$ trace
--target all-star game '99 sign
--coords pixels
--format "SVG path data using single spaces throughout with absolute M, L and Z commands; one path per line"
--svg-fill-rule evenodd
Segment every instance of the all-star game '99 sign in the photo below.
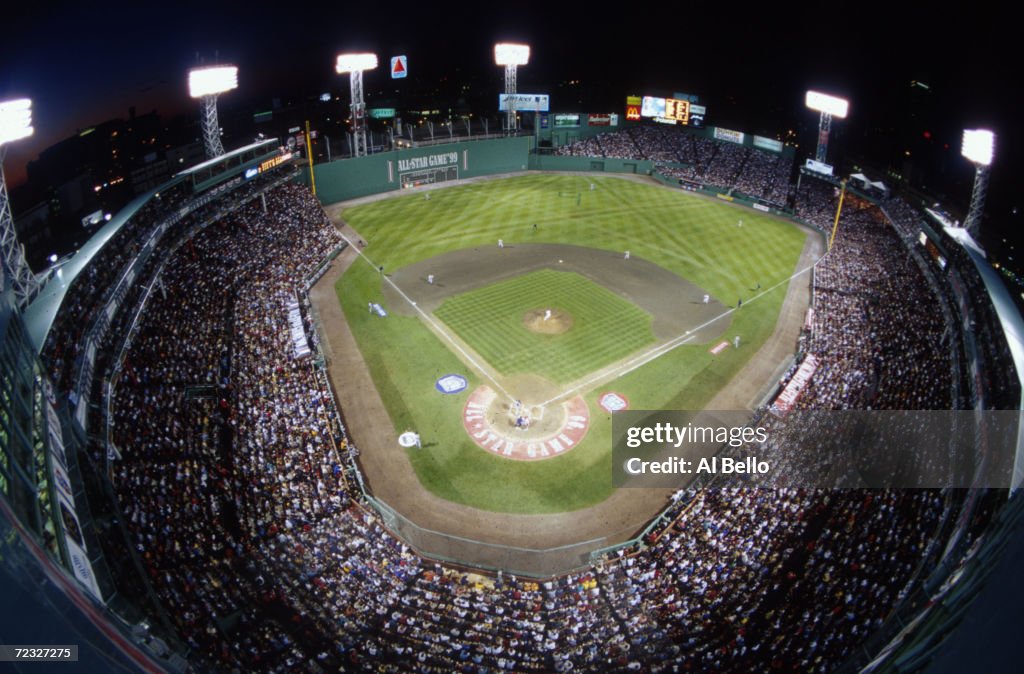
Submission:
M 391 58 L 391 78 L 394 79 L 407 78 L 407 55 L 399 55 Z

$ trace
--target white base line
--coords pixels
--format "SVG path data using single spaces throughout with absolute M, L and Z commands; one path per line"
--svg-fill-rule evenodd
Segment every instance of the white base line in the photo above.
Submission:
M 599 381 L 617 379 L 677 348 L 694 338 L 699 330 L 735 312 L 738 308 L 732 308 L 684 333 L 637 356 L 623 362 L 620 368 L 595 376 L 576 385 L 537 405 L 543 407 L 569 397 Z M 420 308 L 387 276 L 382 276 L 410 306 L 454 347 L 477 372 L 510 400 L 516 399 L 503 387 L 453 339 L 446 329 Z M 819 260 L 748 299 L 747 304 L 755 301 L 768 293 L 813 269 Z M 340 231 L 340 235 L 356 253 L 375 269 L 380 269 L 366 254 Z
M 622 363 L 620 367 L 588 379 L 562 392 L 539 405 L 545 406 L 566 398 L 603 380 L 611 381 L 619 378 L 673 350 L 691 340 L 699 330 L 735 312 L 739 308 L 732 308 L 681 335 L 674 338 Z M 746 302 L 748 304 L 805 273 L 813 269 L 815 265 L 810 265 L 787 278 L 766 289 Z
M 398 294 L 452 346 L 456 350 L 474 367 L 481 376 L 489 381 L 493 386 L 510 400 L 515 398 L 506 390 L 469 354 L 458 344 L 454 340 L 444 327 L 437 322 L 427 313 L 420 309 L 387 275 L 382 275 L 383 279 L 393 287 Z M 357 254 L 361 257 L 376 270 L 379 269 L 379 265 L 375 264 L 364 252 L 343 234 L 339 232 L 341 236 Z

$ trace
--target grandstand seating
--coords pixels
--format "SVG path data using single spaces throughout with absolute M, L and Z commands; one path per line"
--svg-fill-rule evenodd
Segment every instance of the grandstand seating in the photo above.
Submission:
M 639 126 L 603 134 L 559 147 L 555 153 L 565 156 L 584 156 L 629 159 L 646 159 L 654 162 L 657 170 L 664 175 L 728 190 L 735 189 L 750 197 L 785 206 L 791 195 L 790 176 L 793 170 L 792 157 L 726 142 L 714 141 L 675 127 Z
M 115 487 L 145 569 L 179 633 L 205 663 L 220 670 L 259 671 L 489 672 L 508 671 L 830 671 L 852 654 L 912 589 L 959 496 L 931 491 L 838 492 L 717 488 L 677 494 L 658 529 L 632 549 L 620 550 L 592 568 L 544 581 L 473 573 L 424 560 L 392 535 L 349 483 L 348 442 L 321 369 L 295 352 L 289 309 L 302 282 L 340 241 L 315 200 L 302 187 L 282 186 L 268 194 L 266 214 L 255 202 L 197 233 L 172 251 L 131 342 L 113 400 L 113 437 L 122 459 L 113 463 Z M 801 341 L 802 352 L 816 354 L 824 365 L 798 402 L 804 410 L 869 406 L 879 409 L 944 409 L 952 406 L 956 372 L 942 344 L 943 316 L 933 311 L 934 291 L 880 210 L 862 203 L 844 218 L 835 249 L 816 267 L 814 322 Z M 772 168 L 755 152 L 657 129 L 600 144 L 604 151 L 696 158 L 703 173 L 773 187 Z M 814 184 L 797 196 L 800 217 L 825 226 L 835 197 L 831 187 Z M 301 300 L 304 329 L 315 339 Z

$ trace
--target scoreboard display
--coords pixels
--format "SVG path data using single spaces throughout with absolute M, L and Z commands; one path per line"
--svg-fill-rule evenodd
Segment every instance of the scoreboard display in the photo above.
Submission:
M 635 97 L 627 97 L 626 119 L 637 121 L 641 118 L 648 118 L 658 122 L 669 124 L 678 124 L 699 127 L 703 126 L 706 108 L 693 102 L 693 98 L 683 98 L 678 96 L 674 98 L 667 98 L 651 96 Z
M 690 104 L 689 100 L 684 100 L 669 98 L 665 102 L 664 117 L 674 120 L 679 123 L 685 125 L 689 123 Z

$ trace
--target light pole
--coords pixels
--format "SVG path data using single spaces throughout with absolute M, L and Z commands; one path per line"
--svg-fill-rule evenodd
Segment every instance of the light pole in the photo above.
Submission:
M 975 166 L 976 171 L 969 211 L 964 223 L 964 227 L 975 241 L 979 239 L 981 219 L 989 180 L 989 170 L 994 154 L 994 133 L 989 130 L 964 130 L 961 154 Z
M 199 99 L 201 103 L 201 122 L 205 151 L 208 158 L 218 157 L 224 154 L 217 111 L 217 99 L 220 94 L 237 88 L 237 66 L 214 66 L 194 69 L 189 72 L 189 81 L 190 97 Z
M 24 309 L 38 293 L 41 283 L 39 279 L 31 270 L 25 259 L 23 246 L 19 244 L 10 206 L 2 164 L 6 151 L 6 144 L 32 135 L 34 131 L 31 116 L 31 99 L 17 99 L 0 103 L 0 247 L 3 259 L 3 269 L 1 273 L 10 280 L 18 306 Z
M 846 117 L 848 113 L 849 102 L 844 99 L 814 91 L 806 91 L 805 105 L 810 109 L 820 112 L 819 129 L 815 159 L 819 162 L 826 164 L 827 150 L 832 118 L 836 117 L 841 119 Z
M 363 71 L 375 69 L 378 65 L 378 59 L 376 54 L 368 53 L 342 54 L 337 56 L 335 69 L 338 74 L 348 73 L 350 78 L 353 152 L 354 157 L 367 156 L 367 146 L 365 116 L 365 107 L 362 78 Z
M 514 96 L 517 92 L 517 66 L 527 64 L 529 60 L 530 49 L 528 45 L 508 43 L 499 43 L 494 46 L 495 64 L 505 68 L 504 80 L 506 99 L 506 135 L 513 135 L 516 125 L 515 103 Z

